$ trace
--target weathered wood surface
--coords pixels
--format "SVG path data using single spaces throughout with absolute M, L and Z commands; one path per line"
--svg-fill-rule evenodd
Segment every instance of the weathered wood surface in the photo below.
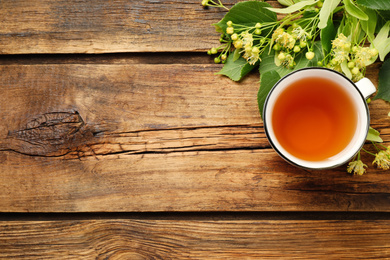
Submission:
M 57 64 L 44 65 L 0 65 L 0 163 L 0 212 L 71 212 L 132 211 L 371 211 L 390 211 L 390 179 L 388 174 L 371 166 L 372 157 L 364 157 L 371 167 L 364 176 L 354 177 L 347 174 L 345 166 L 332 170 L 310 172 L 290 166 L 277 156 L 266 140 L 257 108 L 258 75 L 254 73 L 241 83 L 235 83 L 226 78 L 214 75 L 219 65 L 186 64 Z M 380 130 L 385 141 L 389 136 L 388 104 L 381 101 L 371 102 L 373 126 Z M 367 75 L 376 83 L 375 67 Z
M 205 55 L 199 53 L 218 44 L 218 36 L 211 24 L 222 18 L 225 12 L 221 9 L 204 10 L 199 0 L 184 1 L 70 0 L 17 0 L 0 2 L 0 54 L 41 54 L 37 55 L 1 55 L 0 63 L 0 259 L 213 259 L 324 258 L 328 259 L 357 258 L 390 258 L 390 218 L 375 218 L 390 212 L 390 174 L 371 166 L 372 157 L 363 153 L 363 159 L 370 167 L 364 176 L 352 176 L 346 173 L 345 166 L 325 171 L 307 171 L 288 165 L 270 147 L 265 137 L 256 102 L 259 76 L 255 71 L 239 84 L 214 74 L 220 67 Z M 380 130 L 386 146 L 390 144 L 390 106 L 381 100 L 370 103 L 373 128 Z M 319 216 L 326 212 L 348 217 L 351 211 L 361 217 L 347 220 L 310 218 L 310 211 Z M 274 218 L 264 219 L 256 217 L 257 211 L 281 214 L 283 219 Z M 366 73 L 377 84 L 379 63 Z M 187 214 L 201 215 L 211 211 L 218 213 L 214 217 L 186 218 Z M 227 215 L 241 213 L 248 217 L 228 219 Z M 104 55 L 77 55 L 82 53 L 99 53 Z M 166 213 L 172 216 L 166 219 L 158 217 Z M 228 7 L 238 1 L 226 0 Z M 268 1 L 275 7 L 278 1 Z M 80 220 L 80 212 L 87 212 Z
M 212 59 L 199 53 L 218 44 L 218 35 L 212 25 L 224 16 L 223 9 L 202 9 L 201 1 L 103 0 L 92 1 L 80 0 L 16 0 L 0 2 L 0 54 L 12 54 L 0 56 L 0 259 L 213 259 L 324 258 L 329 259 L 390 258 L 390 219 L 377 217 L 390 212 L 390 174 L 371 166 L 372 157 L 363 153 L 363 159 L 370 167 L 364 176 L 352 176 L 346 173 L 345 166 L 325 171 L 307 171 L 288 165 L 271 148 L 265 137 L 256 102 L 259 76 L 255 71 L 239 84 L 214 74 L 221 67 L 212 63 Z M 390 106 L 381 100 L 370 103 L 373 128 L 380 130 L 386 146 L 390 144 Z M 378 83 L 378 62 L 367 71 L 368 77 Z M 325 219 L 311 218 L 310 214 L 321 215 L 325 212 L 347 217 Z M 258 212 L 283 215 L 283 219 L 255 217 Z M 186 218 L 187 214 L 200 215 L 217 213 L 214 217 Z M 241 213 L 247 217 L 228 219 L 227 215 Z M 347 219 L 352 210 L 359 218 Z M 238 1 L 226 0 L 225 5 L 230 6 Z M 83 52 L 103 55 L 78 55 Z M 267 1 L 276 7 L 278 1 Z M 161 218 L 165 214 L 171 214 L 168 219 Z
M 390 259 L 390 224 L 389 220 L 366 221 L 362 220 L 348 221 L 312 221 L 308 220 L 264 221 L 210 221 L 144 220 L 122 220 L 84 220 L 62 221 L 10 221 L 0 223 L 0 258 L 33 259 L 188 259 L 324 259 Z
M 81 0 L 17 0 L 13 1 L 0 1 L 0 54 L 52 53 L 100 53 L 178 51 L 203 51 L 218 43 L 218 36 L 212 24 L 222 18 L 226 11 L 222 9 L 212 8 L 204 10 L 200 0 L 183 1 L 179 0 L 168 1 L 132 0 L 97 0 L 93 1 Z M 224 2 L 229 6 L 237 1 L 229 0 Z
M 111 53 L 134 52 L 181 52 L 185 51 L 202 52 L 218 44 L 218 34 L 212 25 L 220 20 L 227 11 L 221 8 L 204 8 L 201 4 L 201 0 L 181 1 L 182 0 L 164 1 L 140 0 L 96 0 L 92 1 L 84 0 L 13 0 L 13 1 L 0 1 L 0 54 L 81 53 Z M 230 7 L 238 1 L 232 0 L 223 0 L 225 6 Z M 276 1 L 266 1 L 274 6 L 281 6 Z

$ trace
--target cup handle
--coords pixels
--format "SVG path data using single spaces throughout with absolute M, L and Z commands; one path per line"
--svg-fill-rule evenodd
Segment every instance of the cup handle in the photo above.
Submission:
M 355 84 L 366 100 L 369 96 L 370 96 L 376 92 L 376 88 L 374 84 L 367 78 L 362 78 L 362 79 L 355 83 Z

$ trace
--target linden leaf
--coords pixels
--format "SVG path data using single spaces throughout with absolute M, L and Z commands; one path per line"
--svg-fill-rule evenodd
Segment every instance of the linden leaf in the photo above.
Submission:
M 347 60 L 344 60 L 340 65 L 343 72 L 349 79 L 352 79 L 352 74 L 349 68 L 348 69 Z
M 290 6 L 296 3 L 303 1 L 306 1 L 304 0 L 277 0 L 280 4 L 286 6 Z
M 276 13 L 287 14 L 293 13 L 301 9 L 306 6 L 315 4 L 319 0 L 305 0 L 307 1 L 302 1 L 292 5 L 286 8 L 265 8 Z
M 365 13 L 357 6 L 351 1 L 353 0 L 343 0 L 345 7 L 346 11 L 351 15 L 361 20 L 367 21 L 368 19 L 368 15 Z
M 380 135 L 379 131 L 378 131 L 371 127 L 369 127 L 369 130 L 367 135 L 366 140 L 376 142 L 383 142 L 382 137 L 381 139 Z
M 331 19 L 329 19 L 325 28 L 320 31 L 320 36 L 322 47 L 325 53 L 326 54 L 330 53 L 332 45 L 332 40 L 335 39 L 336 35 L 336 29 Z
M 356 0 L 357 4 L 373 9 L 380 10 L 390 10 L 390 1 L 388 0 Z
M 295 3 L 291 0 L 278 0 L 278 1 L 281 5 L 288 6 L 292 5 Z
M 216 25 L 224 31 L 226 31 L 227 26 L 226 23 L 231 20 L 234 24 L 238 24 L 242 26 L 249 26 L 253 27 L 256 23 L 273 22 L 277 21 L 277 17 L 275 13 L 270 11 L 265 8 L 267 7 L 271 7 L 271 5 L 267 3 L 256 1 L 243 1 L 245 2 L 240 2 L 234 5 L 226 14 L 223 19 L 219 21 Z
M 378 33 L 382 27 L 386 24 L 386 22 L 390 20 L 390 10 L 375 10 L 377 14 L 377 22 L 376 26 L 375 33 Z
M 239 59 L 234 60 L 234 55 L 229 55 L 222 69 L 218 72 L 215 74 L 219 74 L 224 75 L 228 77 L 234 81 L 238 81 L 240 80 L 253 69 L 256 65 L 250 65 L 247 61 L 247 60 L 242 57 L 237 58 Z
M 263 119 L 263 109 L 265 101 L 269 92 L 281 77 L 280 76 L 275 70 L 271 70 L 264 73 L 260 75 L 260 86 L 257 97 L 259 111 L 260 115 Z
M 390 51 L 390 36 L 388 39 L 388 37 L 390 30 L 390 21 L 387 21 L 386 23 L 381 29 L 372 43 L 373 43 L 374 47 L 378 50 L 380 59 L 382 61 L 384 61 L 385 57 Z
M 241 49 L 235 49 L 233 53 L 233 61 L 235 61 L 241 57 L 241 53 L 240 55 Z
M 377 23 L 378 17 L 377 12 L 371 9 L 367 8 L 363 8 L 362 10 L 366 13 L 369 19 L 366 21 L 360 21 L 361 23 L 361 27 L 363 30 L 367 35 L 370 42 L 372 42 L 374 39 L 374 35 Z
M 321 29 L 325 28 L 327 25 L 328 20 L 330 16 L 339 4 L 342 1 L 340 0 L 325 0 L 319 14 L 319 17 L 320 21 L 318 25 L 318 28 Z
M 376 95 L 373 99 L 382 99 L 386 101 L 390 102 L 390 59 L 387 59 L 383 64 L 379 72 L 378 87 L 378 91 Z

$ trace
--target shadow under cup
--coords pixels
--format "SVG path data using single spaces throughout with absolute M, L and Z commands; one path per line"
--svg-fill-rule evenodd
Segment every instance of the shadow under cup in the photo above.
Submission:
M 263 116 L 264 127 L 268 140 L 277 153 L 288 162 L 297 166 L 310 169 L 324 169 L 337 167 L 351 160 L 361 148 L 365 142 L 369 127 L 370 120 L 368 107 L 365 99 L 373 92 L 373 86 L 371 82 L 370 91 L 360 89 L 368 87 L 363 84 L 354 83 L 343 75 L 333 70 L 322 68 L 305 68 L 291 73 L 279 80 L 270 91 L 264 103 Z

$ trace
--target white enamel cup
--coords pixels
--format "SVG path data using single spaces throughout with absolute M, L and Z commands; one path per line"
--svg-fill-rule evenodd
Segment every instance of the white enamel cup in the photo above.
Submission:
M 306 68 L 294 71 L 284 77 L 277 82 L 270 91 L 265 101 L 263 109 L 263 122 L 266 135 L 271 145 L 280 156 L 288 162 L 296 166 L 308 169 L 325 169 L 337 167 L 346 163 L 352 159 L 359 151 L 365 142 L 368 133 L 370 122 L 370 117 L 366 99 L 376 91 L 376 88 L 370 80 L 365 77 L 356 83 L 354 83 L 341 73 L 329 69 L 312 67 L 313 68 Z M 275 135 L 271 119 L 275 103 L 281 93 L 293 82 L 306 77 L 322 77 L 335 82 L 344 88 L 345 92 L 349 94 L 354 104 L 357 117 L 357 127 L 350 143 L 339 153 L 329 158 L 319 161 L 311 161 L 300 159 L 286 151 L 278 141 Z

